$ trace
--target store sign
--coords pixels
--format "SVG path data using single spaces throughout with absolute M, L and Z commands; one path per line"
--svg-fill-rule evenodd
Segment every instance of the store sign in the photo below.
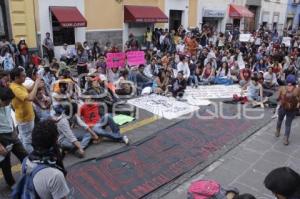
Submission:
M 68 23 L 61 23 L 61 26 L 65 28 L 76 27 L 74 28 L 79 27 L 86 27 L 86 22 L 70 22 Z
M 218 10 L 204 9 L 203 16 L 203 17 L 218 18 L 224 18 L 225 16 L 225 10 Z

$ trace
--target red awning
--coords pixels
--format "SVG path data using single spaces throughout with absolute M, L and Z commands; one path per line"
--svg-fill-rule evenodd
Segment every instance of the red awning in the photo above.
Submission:
M 62 27 L 66 28 L 73 27 L 86 27 L 87 25 L 87 21 L 76 7 L 64 7 L 56 6 L 54 7 L 50 7 L 50 10 L 51 12 L 56 18 Z
M 253 18 L 254 16 L 254 14 L 249 10 L 245 7 L 243 6 L 231 4 L 229 10 L 229 16 L 233 18 L 242 18 L 244 17 L 249 18 Z
M 159 23 L 166 23 L 168 22 L 168 18 L 158 7 L 144 6 L 135 6 L 125 5 L 124 8 L 124 22 L 140 22 Z

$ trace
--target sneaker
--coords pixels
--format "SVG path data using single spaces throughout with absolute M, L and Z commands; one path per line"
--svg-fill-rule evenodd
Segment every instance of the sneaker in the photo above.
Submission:
M 127 145 L 129 145 L 129 139 L 126 135 L 124 136 L 123 137 L 123 142 Z
M 279 115 L 275 114 L 270 118 L 274 119 L 278 117 L 278 116 Z
M 77 149 L 74 153 L 74 154 L 76 157 L 82 159 L 80 158 L 84 158 L 84 153 L 82 153 L 78 150 Z

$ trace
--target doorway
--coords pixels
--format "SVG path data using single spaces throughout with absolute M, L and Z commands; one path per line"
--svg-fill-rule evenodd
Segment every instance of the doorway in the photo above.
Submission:
M 9 38 L 7 23 L 5 1 L 0 1 L 0 39 L 6 38 L 4 39 L 9 39 L 8 36 Z
M 182 26 L 182 12 L 184 11 L 178 10 L 170 10 L 169 17 L 169 30 L 172 30 L 173 29 L 177 31 L 180 26 L 181 24 Z
M 233 19 L 233 27 L 236 28 L 240 28 L 240 19 Z

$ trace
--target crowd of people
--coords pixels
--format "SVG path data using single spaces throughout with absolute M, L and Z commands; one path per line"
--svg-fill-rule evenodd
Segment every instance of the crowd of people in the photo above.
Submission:
M 275 136 L 279 137 L 282 121 L 286 115 L 286 126 L 284 140 L 284 144 L 288 145 L 292 122 L 298 111 L 300 98 L 300 91 L 297 85 L 300 66 L 300 34 L 292 33 L 285 35 L 291 38 L 289 45 L 283 42 L 283 38 L 276 31 L 271 31 L 261 26 L 247 42 L 240 42 L 239 37 L 239 31 L 235 30 L 231 32 L 217 33 L 208 25 L 204 25 L 202 29 L 185 30 L 181 25 L 178 30 L 159 29 L 151 30 L 149 27 L 145 33 L 143 42 L 137 40 L 132 33 L 123 49 L 127 51 L 133 51 L 144 50 L 146 64 L 135 66 L 125 66 L 117 68 L 108 68 L 106 62 L 106 54 L 119 52 L 123 50 L 108 42 L 102 48 L 97 41 L 90 47 L 88 42 L 76 43 L 74 48 L 65 43 L 58 56 L 54 54 L 54 45 L 48 32 L 43 43 L 43 58 L 36 53 L 30 53 L 24 38 L 16 45 L 13 39 L 9 42 L 5 40 L 0 42 L 0 120 L 0 154 L 6 158 L 0 163 L 6 181 L 9 186 L 13 186 L 15 182 L 11 172 L 10 151 L 15 154 L 22 163 L 29 153 L 26 163 L 31 166 L 40 162 L 54 163 L 63 174 L 56 172 L 58 181 L 65 173 L 62 162 L 63 155 L 67 152 L 73 153 L 80 158 L 84 157 L 85 149 L 91 144 L 99 144 L 103 138 L 108 138 L 114 141 L 129 144 L 128 137 L 120 133 L 120 129 L 113 119 L 114 110 L 116 106 L 126 106 L 126 99 L 140 95 L 147 95 L 153 93 L 182 100 L 187 86 L 196 88 L 204 85 L 221 84 L 225 85 L 238 84 L 245 90 L 241 93 L 253 107 L 259 106 L 264 108 L 268 103 L 269 97 L 279 89 L 278 106 L 278 122 Z M 46 194 L 48 198 L 63 198 L 67 192 L 67 186 L 62 180 L 53 193 L 45 190 L 37 188 L 38 195 Z M 56 173 L 49 169 L 40 174 L 34 184 L 38 183 L 49 173 Z M 74 126 L 79 126 L 84 131 L 75 131 Z M 50 181 L 43 181 L 47 185 L 52 186 Z

